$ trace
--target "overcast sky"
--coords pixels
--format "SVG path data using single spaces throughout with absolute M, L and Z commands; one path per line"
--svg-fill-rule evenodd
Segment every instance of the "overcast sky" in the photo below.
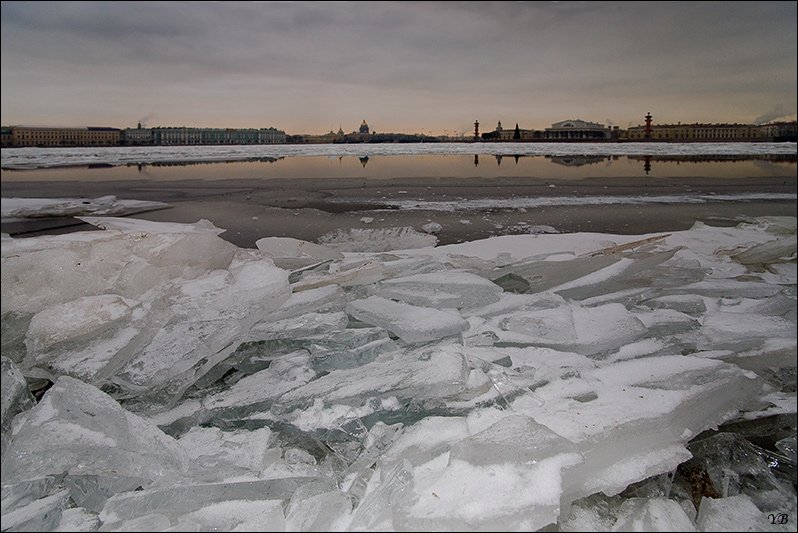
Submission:
M 377 132 L 469 133 L 478 118 L 482 131 L 492 130 L 500 119 L 505 127 L 544 128 L 557 121 L 576 118 L 624 127 L 640 124 L 649 110 L 657 122 L 759 122 L 797 118 L 796 2 L 213 2 L 2 2 L 2 124 L 133 127 L 139 120 L 147 126 L 276 127 L 290 134 L 356 130 L 363 119 Z

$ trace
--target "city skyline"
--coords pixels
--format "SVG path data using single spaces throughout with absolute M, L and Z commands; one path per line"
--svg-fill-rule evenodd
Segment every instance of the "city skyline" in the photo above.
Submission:
M 796 119 L 796 4 L 792 2 L 619 2 L 446 3 L 344 2 L 230 2 L 222 3 L 2 2 L 2 124 L 132 127 L 136 125 L 251 128 L 272 126 L 293 134 L 354 131 L 365 118 L 373 131 L 453 135 L 472 133 L 476 118 L 485 132 L 501 121 L 505 127 L 545 127 L 557 121 L 576 118 L 624 128 L 640 125 L 649 110 L 659 123 L 716 122 L 758 123 Z

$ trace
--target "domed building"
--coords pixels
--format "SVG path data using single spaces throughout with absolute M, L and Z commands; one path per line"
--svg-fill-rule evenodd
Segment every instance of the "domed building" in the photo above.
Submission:
M 360 124 L 359 132 L 360 134 L 364 134 L 366 135 L 370 133 L 369 127 L 364 119 L 361 125 Z

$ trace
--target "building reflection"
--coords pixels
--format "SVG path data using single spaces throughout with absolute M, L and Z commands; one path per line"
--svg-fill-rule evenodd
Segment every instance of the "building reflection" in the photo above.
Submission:
M 610 158 L 603 156 L 546 156 L 552 162 L 564 166 L 575 167 L 600 163 Z

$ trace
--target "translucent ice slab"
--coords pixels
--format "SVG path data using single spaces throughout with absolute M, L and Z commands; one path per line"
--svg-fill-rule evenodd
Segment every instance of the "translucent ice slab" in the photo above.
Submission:
M 123 478 L 139 478 L 145 484 L 178 482 L 187 474 L 188 458 L 178 443 L 153 425 L 121 408 L 117 402 L 96 388 L 73 378 L 62 376 L 36 406 L 18 416 L 15 421 L 12 440 L 3 463 L 3 483 L 66 473 L 70 475 L 94 475 L 111 480 Z
M 348 303 L 346 307 L 347 313 L 360 321 L 387 329 L 407 343 L 416 343 L 427 342 L 458 334 L 468 329 L 468 324 L 455 310 L 447 311 L 415 306 L 408 304 L 396 302 L 376 296 L 366 298 Z

